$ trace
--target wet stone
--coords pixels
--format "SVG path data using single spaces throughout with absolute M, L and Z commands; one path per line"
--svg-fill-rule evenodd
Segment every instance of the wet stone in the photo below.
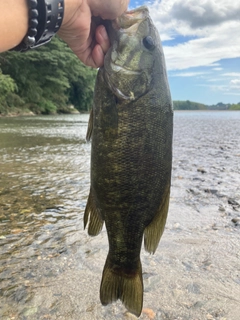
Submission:
M 206 193 L 209 193 L 215 195 L 217 195 L 218 191 L 217 189 L 204 189 L 205 194 Z
M 231 198 L 229 198 L 228 201 L 229 204 L 233 206 L 240 206 L 238 202 L 235 200 Z
M 234 224 L 234 227 L 240 227 L 240 218 L 236 217 L 238 218 L 234 218 L 230 221 Z
M 196 283 L 192 283 L 188 285 L 187 286 L 186 288 L 189 293 L 199 294 L 201 293 L 200 286 Z
M 12 294 L 11 296 L 13 300 L 17 302 L 17 303 L 21 302 L 25 302 L 29 299 L 29 295 L 28 288 L 26 286 L 22 286 L 18 288 L 16 288 L 16 289 Z
M 185 267 L 187 271 L 191 271 L 193 268 L 192 264 L 187 262 L 182 262 L 182 263 Z
M 226 211 L 225 207 L 221 204 L 220 206 L 219 204 L 219 209 L 218 210 L 222 212 L 225 212 Z
M 196 308 L 202 308 L 206 303 L 206 301 L 196 301 L 198 302 L 194 303 L 193 307 Z
M 154 275 L 156 276 L 151 276 L 147 279 L 144 282 L 144 290 L 145 292 L 149 292 L 154 290 L 160 286 L 161 278 L 159 275 Z
M 206 180 L 198 177 L 195 177 L 191 180 L 196 181 L 204 182 Z
M 124 319 L 127 320 L 137 320 L 138 318 L 136 316 L 129 312 L 125 312 L 124 315 Z
M 23 313 L 25 317 L 30 317 L 35 315 L 38 311 L 38 308 L 36 307 L 28 307 L 27 309 L 26 307 Z M 31 318 L 27 318 L 29 319 Z
M 239 224 L 240 222 L 240 218 L 236 217 L 238 218 L 233 218 L 231 221 L 235 224 Z
M 201 193 L 199 191 L 192 188 L 188 188 L 190 189 L 186 190 L 194 195 L 198 195 Z
M 156 314 L 153 310 L 148 308 L 144 308 L 142 311 L 142 313 L 145 317 L 145 319 L 154 320 L 156 315 Z

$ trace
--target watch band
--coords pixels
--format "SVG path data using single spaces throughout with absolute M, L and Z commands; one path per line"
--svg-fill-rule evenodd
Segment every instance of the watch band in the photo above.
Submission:
M 44 44 L 48 43 L 60 28 L 63 20 L 64 10 L 64 0 L 27 0 L 29 11 L 29 23 L 27 35 L 23 38 L 22 42 L 11 50 L 24 52 L 30 49 L 33 49 Z

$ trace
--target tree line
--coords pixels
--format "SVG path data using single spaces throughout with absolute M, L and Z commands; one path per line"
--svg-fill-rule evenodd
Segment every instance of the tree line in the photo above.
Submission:
M 187 100 L 185 101 L 173 101 L 173 104 L 174 110 L 240 110 L 240 102 L 236 104 L 225 104 L 221 102 L 220 102 L 215 105 L 207 105 L 191 101 Z
M 68 107 L 73 105 L 78 111 L 87 111 L 91 109 L 95 79 L 97 70 L 87 67 L 73 54 L 70 48 L 58 37 L 54 37 L 50 43 L 37 49 L 22 53 L 11 51 L 5 52 L 0 55 L 0 115 L 11 113 L 22 113 L 30 111 L 36 114 L 65 113 L 71 109 Z

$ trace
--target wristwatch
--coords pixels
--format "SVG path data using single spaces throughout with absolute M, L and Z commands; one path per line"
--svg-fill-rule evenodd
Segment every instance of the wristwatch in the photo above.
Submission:
M 49 42 L 59 29 L 61 25 L 63 20 L 64 10 L 64 0 L 27 0 L 29 10 L 28 31 L 26 35 L 23 39 L 21 43 L 12 49 L 11 50 L 24 52 L 25 51 L 36 48 Z

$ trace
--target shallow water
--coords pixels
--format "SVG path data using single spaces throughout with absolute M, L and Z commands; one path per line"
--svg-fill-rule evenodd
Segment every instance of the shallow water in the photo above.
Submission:
M 107 238 L 105 228 L 97 238 L 90 238 L 84 230 L 82 220 L 89 189 L 90 145 L 85 143 L 85 137 L 88 115 L 29 117 L 0 119 L 0 319 L 63 319 L 67 320 L 134 319 L 119 302 L 105 307 L 101 306 L 99 299 L 99 289 L 102 270 L 108 250 Z M 203 319 L 240 320 L 240 314 L 240 138 L 240 112 L 175 112 L 173 173 L 172 178 L 172 189 L 169 216 L 165 232 L 155 255 L 149 255 L 142 251 L 142 259 L 144 282 L 144 309 L 140 319 L 188 319 L 199 320 Z

